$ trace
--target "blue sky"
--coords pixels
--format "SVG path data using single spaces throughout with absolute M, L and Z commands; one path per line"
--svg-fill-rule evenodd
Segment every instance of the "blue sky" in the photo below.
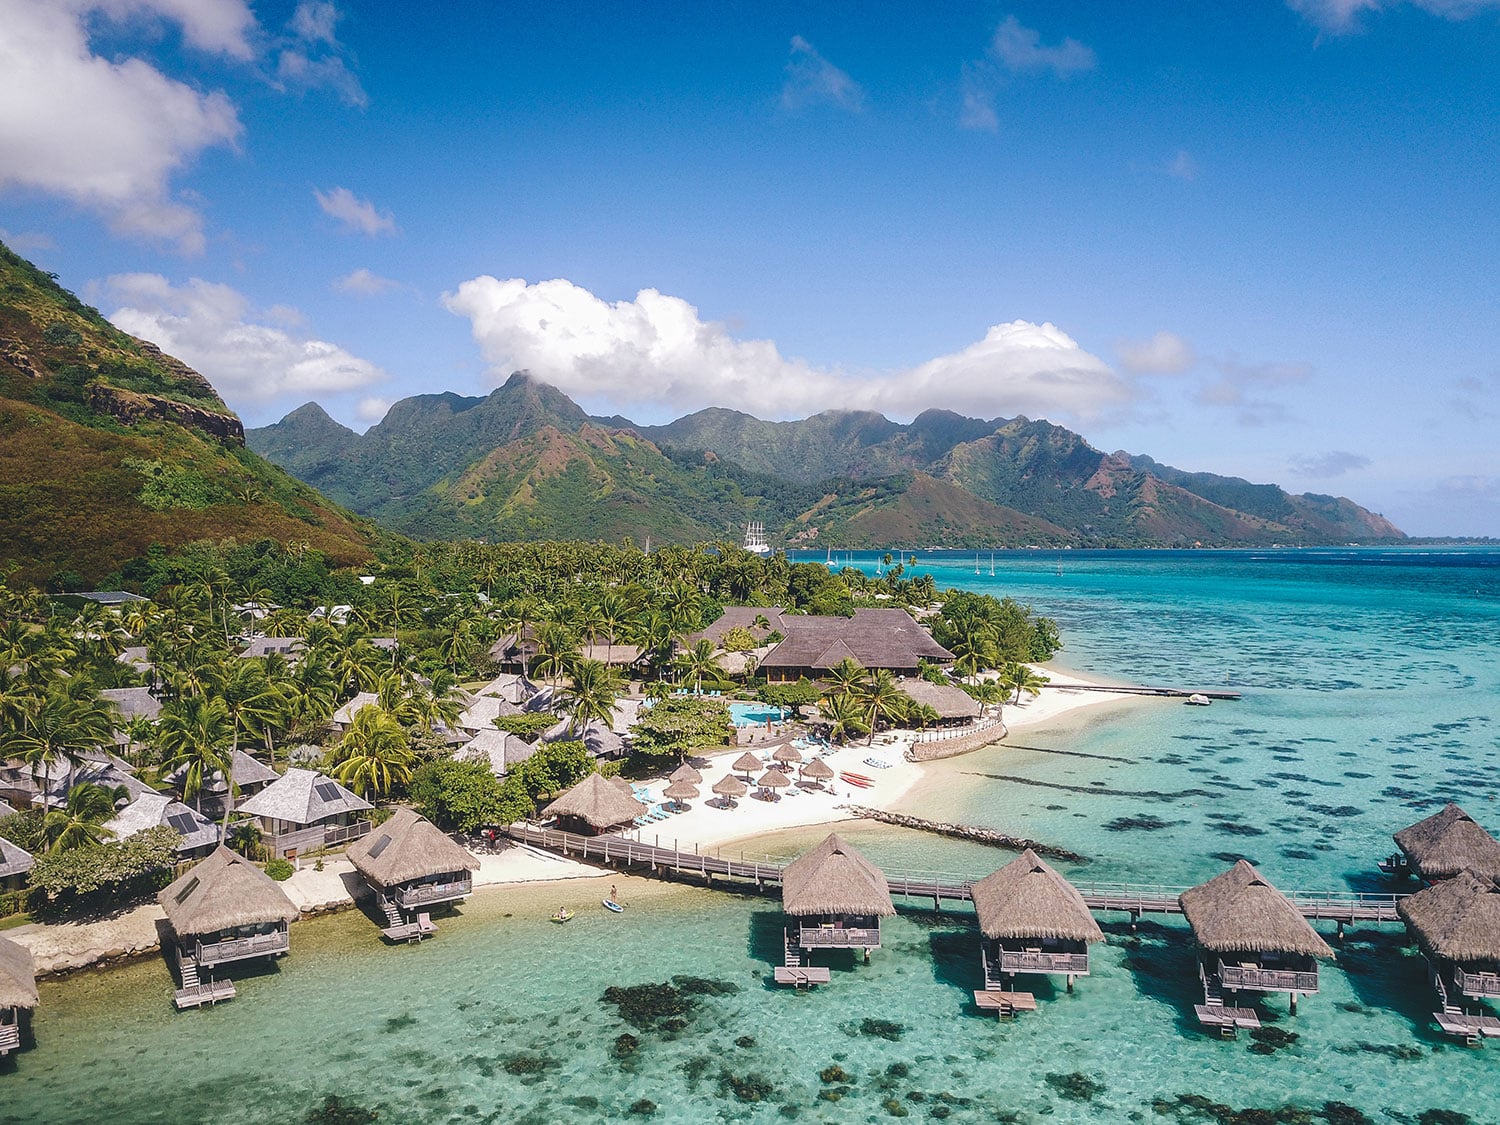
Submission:
M 1105 448 L 1147 453 L 1167 463 L 1350 496 L 1417 534 L 1500 534 L 1500 308 L 1495 277 L 1500 248 L 1500 0 L 1245 0 L 1244 4 L 696 5 L 247 3 L 243 0 L 0 0 L 0 235 L 117 321 L 198 366 L 252 426 L 312 398 L 360 429 L 402 395 L 443 390 L 482 394 L 523 366 L 596 410 L 654 423 L 711 404 L 777 418 L 857 406 L 904 419 L 930 405 L 988 417 L 1049 417 Z

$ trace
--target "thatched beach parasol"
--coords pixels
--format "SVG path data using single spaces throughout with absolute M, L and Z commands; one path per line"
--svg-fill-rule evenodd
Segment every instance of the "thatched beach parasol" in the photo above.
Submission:
M 1455 804 L 1449 803 L 1439 812 L 1395 834 L 1393 838 L 1419 875 L 1428 880 L 1450 878 L 1467 869 L 1482 879 L 1500 881 L 1500 842 Z
M 778 770 L 767 769 L 756 783 L 762 790 L 773 790 L 788 786 L 792 783 L 785 774 Z
M 802 765 L 800 772 L 803 778 L 808 778 L 820 783 L 832 779 L 835 775 L 835 771 L 825 762 L 820 758 L 813 758 Z
M 736 772 L 747 774 L 747 781 L 750 775 L 761 769 L 763 764 L 760 758 L 754 753 L 748 751 L 743 754 L 733 763 L 731 768 Z
M 1203 884 L 1183 892 L 1178 899 L 1199 947 L 1217 953 L 1291 953 L 1324 958 L 1333 957 L 1333 951 L 1294 906 L 1245 860 L 1240 860 L 1229 870 Z
M 238 927 L 295 921 L 301 913 L 277 883 L 250 861 L 220 845 L 214 852 L 186 872 L 157 895 L 173 929 L 179 938 L 217 933 Z
M 1469 871 L 1461 871 L 1452 878 L 1434 884 L 1398 902 L 1397 909 L 1421 947 L 1431 955 L 1454 962 L 1467 963 L 1500 961 L 1500 892 L 1493 883 L 1477 878 Z
M 356 869 L 374 886 L 384 888 L 443 874 L 479 870 L 480 862 L 429 821 L 411 809 L 401 808 L 389 819 L 348 849 L 347 857 Z
M 1096 942 L 1104 940 L 1103 933 L 1077 889 L 1028 848 L 1015 860 L 972 885 L 972 896 L 981 930 L 990 939 L 1021 939 Z
M 672 782 L 686 782 L 693 785 L 700 784 L 703 780 L 702 774 L 690 764 L 685 762 L 670 774 L 668 780 Z
M 803 761 L 803 754 L 795 747 L 788 743 L 777 748 L 772 755 L 774 761 L 791 764 Z
M 684 780 L 678 780 L 668 785 L 664 791 L 664 796 L 674 803 L 679 804 L 687 800 L 699 798 L 700 792 L 696 785 Z
M 554 817 L 567 817 L 579 820 L 598 830 L 629 823 L 647 811 L 646 806 L 595 772 L 589 775 L 553 802 L 546 811 Z
M 36 985 L 33 956 L 29 948 L 0 936 L 0 1009 L 15 1008 L 33 1010 L 39 1005 L 39 995 Z
M 744 796 L 748 790 L 748 784 L 731 774 L 727 774 L 712 786 L 712 791 L 723 800 L 723 807 L 732 807 L 735 799 Z
M 782 875 L 783 911 L 792 916 L 826 915 L 890 916 L 895 914 L 886 878 L 881 871 L 846 843 L 835 833 L 787 866 Z

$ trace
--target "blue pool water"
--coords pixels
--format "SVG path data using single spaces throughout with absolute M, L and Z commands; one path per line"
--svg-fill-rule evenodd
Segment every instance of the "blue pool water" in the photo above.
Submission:
M 1500 1121 L 1500 1052 L 1452 1046 L 1435 1033 L 1423 965 L 1397 926 L 1353 929 L 1294 1018 L 1274 999 L 1261 1015 L 1299 1038 L 1268 1056 L 1202 1035 L 1193 1018 L 1196 983 L 1186 929 L 1178 919 L 1141 924 L 1103 915 L 1107 941 L 1073 994 L 1036 985 L 1039 1009 L 1004 1025 L 972 1008 L 979 968 L 972 916 L 902 907 L 869 965 L 835 961 L 832 984 L 806 995 L 767 986 L 781 931 L 774 898 L 629 881 L 625 914 L 605 916 L 596 885 L 478 894 L 423 947 L 383 949 L 370 919 L 351 913 L 297 924 L 290 959 L 241 983 L 239 999 L 212 1011 L 175 1015 L 162 961 L 43 984 L 36 1047 L 0 1068 L 0 1122 L 302 1122 L 332 1093 L 397 1122 L 745 1121 L 879 1122 L 901 1113 L 919 1121 L 1209 1125 L 1233 1110 L 1298 1108 L 1319 1125 L 1342 1103 L 1381 1125 Z M 974 575 L 973 557 L 919 558 L 940 583 L 1012 595 L 1062 622 L 1065 667 L 1122 681 L 1234 687 L 1244 699 L 1197 709 L 1166 701 L 1090 710 L 1062 728 L 1019 731 L 1010 744 L 941 763 L 908 802 L 910 812 L 993 826 L 1067 847 L 1090 858 L 1067 872 L 1077 878 L 1191 885 L 1246 855 L 1283 889 L 1391 890 L 1372 862 L 1391 851 L 1390 833 L 1456 798 L 1493 831 L 1500 824 L 1500 552 L 1008 553 Z M 847 835 L 884 866 L 983 875 L 1010 857 L 975 845 L 875 826 L 851 826 Z M 670 980 L 676 974 L 703 978 L 678 1029 L 628 1025 L 605 989 Z M 788 856 L 823 835 L 810 830 L 745 846 Z M 580 913 L 566 928 L 544 921 L 562 901 Z
M 734 701 L 728 704 L 734 726 L 743 727 L 781 721 L 783 714 L 780 709 L 759 703 Z

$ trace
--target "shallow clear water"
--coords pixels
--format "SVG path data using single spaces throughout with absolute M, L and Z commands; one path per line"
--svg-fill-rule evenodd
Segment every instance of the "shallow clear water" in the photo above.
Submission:
M 1191 1019 L 1196 980 L 1182 923 L 1109 924 L 1093 973 L 1070 995 L 1038 984 L 1039 1010 L 1004 1025 L 971 1009 L 978 968 L 971 918 L 903 910 L 869 965 L 836 964 L 832 984 L 806 996 L 766 988 L 781 925 L 774 900 L 681 887 L 630 888 L 626 915 L 605 915 L 595 886 L 480 894 L 421 948 L 383 949 L 369 920 L 358 913 L 300 923 L 281 967 L 240 983 L 240 998 L 211 1012 L 173 1014 L 167 969 L 157 961 L 44 985 L 37 1046 L 0 1071 L 0 1122 L 299 1122 L 330 1093 L 380 1111 L 382 1122 L 625 1120 L 639 1098 L 656 1102 L 655 1121 L 747 1120 L 885 1121 L 896 1104 L 917 1119 L 1092 1122 L 1209 1120 L 1187 1109 L 1152 1108 L 1191 1092 L 1238 1108 L 1347 1102 L 1378 1121 L 1412 1121 L 1433 1107 L 1500 1122 L 1500 1073 L 1495 1051 L 1447 1046 L 1433 1034 L 1422 965 L 1394 926 L 1353 932 L 1296 1018 L 1277 1000 L 1261 1007 L 1300 1039 L 1270 1056 L 1201 1035 Z M 1283 888 L 1385 889 L 1372 861 L 1390 852 L 1390 833 L 1456 797 L 1493 829 L 1500 750 L 1500 555 L 1224 553 L 1091 556 L 1033 552 L 997 557 L 994 582 L 968 559 L 934 571 L 940 582 L 1012 594 L 1063 622 L 1066 666 L 1131 682 L 1235 686 L 1245 699 L 1198 709 L 1163 701 L 1091 710 L 1064 730 L 1018 734 L 1013 745 L 948 761 L 909 802 L 911 809 L 1019 832 L 1090 856 L 1073 876 L 1188 885 L 1246 854 Z M 634 1031 L 643 1045 L 623 1061 L 612 1050 L 627 1025 L 601 997 L 608 986 L 666 981 L 678 973 L 732 983 L 739 992 L 702 996 L 680 1032 Z M 854 826 L 850 838 L 886 867 L 984 874 L 1009 857 L 993 850 L 891 829 Z M 741 1101 L 733 1081 L 756 1073 L 770 1085 L 762 1102 Z M 823 834 L 808 831 L 750 847 L 790 854 Z M 544 921 L 561 899 L 581 910 L 565 928 Z M 901 1024 L 897 1039 L 867 1034 L 866 1018 Z M 1086 1101 L 1065 1078 L 1078 1072 L 1102 1086 Z M 837 1062 L 852 1080 L 825 1086 L 818 1072 Z M 818 1098 L 849 1086 L 838 1103 Z

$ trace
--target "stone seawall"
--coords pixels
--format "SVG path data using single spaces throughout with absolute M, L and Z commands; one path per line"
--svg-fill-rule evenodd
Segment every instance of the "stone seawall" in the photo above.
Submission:
M 845 807 L 859 817 L 914 830 L 983 844 L 1020 852 L 1029 848 L 1038 855 L 1073 863 L 1089 863 L 1088 857 L 1063 848 L 1020 837 L 1015 837 L 992 829 L 927 820 L 917 817 L 852 804 Z
M 1002 740 L 1007 736 L 1008 730 L 1003 722 L 997 722 L 954 737 L 915 742 L 906 755 L 910 761 L 920 762 L 939 760 L 967 753 Z

